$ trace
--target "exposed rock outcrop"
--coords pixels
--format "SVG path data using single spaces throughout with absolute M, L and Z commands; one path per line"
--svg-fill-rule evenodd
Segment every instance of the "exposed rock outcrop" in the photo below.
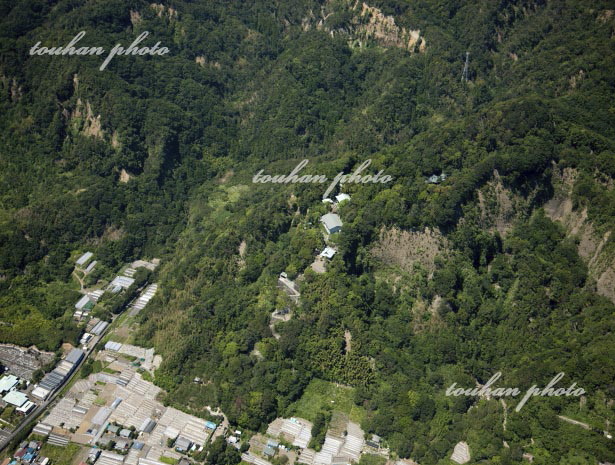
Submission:
M 174 8 L 170 7 L 166 7 L 165 5 L 157 3 L 150 3 L 150 7 L 155 10 L 158 17 L 166 17 L 170 19 L 177 19 L 177 12 Z
M 477 191 L 478 200 L 480 212 L 480 219 L 483 227 L 491 231 L 497 231 L 504 237 L 510 230 L 514 222 L 518 217 L 522 207 L 523 200 L 521 196 L 515 194 L 504 186 L 497 170 L 494 170 L 493 179 L 486 183 L 484 187 Z
M 326 31 L 332 36 L 337 35 L 345 36 L 350 46 L 362 48 L 374 44 L 384 47 L 395 47 L 404 49 L 411 53 L 420 53 L 426 51 L 426 41 L 421 35 L 419 30 L 407 29 L 397 25 L 393 16 L 387 16 L 378 8 L 371 6 L 364 2 L 353 1 L 337 2 L 328 1 L 322 6 L 318 16 L 312 10 L 302 21 L 302 28 L 307 31 L 313 27 Z
M 64 116 L 69 118 L 75 130 L 80 131 L 85 135 L 101 139 L 103 139 L 104 135 L 101 123 L 101 114 L 95 116 L 89 101 L 84 104 L 80 98 L 78 98 L 74 110 L 71 112 L 63 112 Z
M 135 11 L 131 10 L 130 13 L 130 19 L 133 26 L 136 25 L 138 25 L 142 20 L 141 15 L 139 11 Z
M 122 167 L 120 174 L 119 181 L 122 183 L 127 183 L 131 178 L 131 177 L 128 172 L 124 169 Z
M 615 246 L 611 238 L 611 231 L 598 233 L 595 227 L 589 219 L 587 209 L 575 210 L 572 199 L 572 192 L 578 173 L 574 168 L 565 168 L 561 170 L 554 164 L 553 183 L 556 190 L 554 197 L 544 205 L 545 212 L 549 218 L 562 224 L 565 228 L 568 236 L 578 238 L 578 252 L 587 264 L 590 278 L 595 279 L 598 294 L 605 296 L 615 303 Z

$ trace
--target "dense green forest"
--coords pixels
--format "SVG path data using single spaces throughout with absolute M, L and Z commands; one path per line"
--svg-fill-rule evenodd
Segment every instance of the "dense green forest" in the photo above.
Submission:
M 176 1 L 154 4 L 138 0 L 1 1 L 0 17 L 0 341 L 54 350 L 64 341 L 75 342 L 80 333 L 70 318 L 77 289 L 71 275 L 77 250 L 93 250 L 106 271 L 137 258 L 161 257 L 158 293 L 143 312 L 137 341 L 162 353 L 164 359 L 154 381 L 169 392 L 166 401 L 179 407 L 220 406 L 233 424 L 256 432 L 276 417 L 288 415 L 314 378 L 349 386 L 365 430 L 382 436 L 393 453 L 423 465 L 446 464 L 457 441 L 469 443 L 473 463 L 521 463 L 523 454 L 532 454 L 534 464 L 592 464 L 615 461 L 615 443 L 605 435 L 615 424 L 615 242 L 611 233 L 615 226 L 615 8 L 609 1 L 371 1 L 368 9 L 348 0 L 265 2 Z M 329 239 L 339 250 L 321 274 L 309 267 L 325 244 L 319 219 L 331 207 L 321 202 L 325 184 L 254 184 L 251 177 L 261 169 L 270 174 L 288 174 L 303 158 L 311 161 L 303 172 L 333 177 L 371 159 L 370 174 L 382 170 L 395 179 L 388 184 L 348 184 L 342 188 L 352 199 L 338 206 L 344 227 Z M 497 386 L 544 387 L 558 372 L 565 372 L 562 387 L 575 382 L 587 392 L 584 397 L 536 397 L 515 413 L 516 400 L 445 396 L 451 383 L 472 388 L 498 372 L 504 373 Z M 32 45 L 63 46 L 81 30 L 87 31 L 80 45 L 110 49 L 117 43 L 127 46 L 143 31 L 151 33 L 144 45 L 159 42 L 171 50 L 164 56 L 117 56 L 100 72 L 101 56 L 29 56 Z M 275 285 L 280 271 L 299 281 L 300 303 L 295 306 Z M 214 463 L 237 463 L 237 453 L 217 443 L 204 453 Z M 293 318 L 270 329 L 271 312 L 289 306 Z M 590 431 L 561 420 L 560 415 L 587 423 Z M 425 182 L 431 174 L 447 175 L 441 183 Z M 466 51 L 469 55 L 468 80 L 462 79 Z

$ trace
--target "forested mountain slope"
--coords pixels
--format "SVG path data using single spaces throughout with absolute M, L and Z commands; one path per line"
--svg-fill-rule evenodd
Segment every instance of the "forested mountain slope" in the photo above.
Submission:
M 614 442 L 601 433 L 615 422 L 614 268 L 615 168 L 615 9 L 606 2 L 374 1 L 362 6 L 350 1 L 145 2 L 61 1 L 0 2 L 1 154 L 0 289 L 1 340 L 52 349 L 79 334 L 70 319 L 72 252 L 79 247 L 93 247 L 107 269 L 138 256 L 162 256 L 159 293 L 142 315 L 140 342 L 155 345 L 165 358 L 155 381 L 170 392 L 167 401 L 198 410 L 203 404 L 220 405 L 233 424 L 255 430 L 288 411 L 313 377 L 352 386 L 365 431 L 383 436 L 395 453 L 423 464 L 447 463 L 454 445 L 464 439 L 470 446 L 473 462 L 520 463 L 523 452 L 533 454 L 535 463 L 594 463 L 615 460 Z M 309 270 L 315 251 L 325 247 L 319 218 L 329 207 L 320 201 L 326 184 L 253 184 L 253 173 L 287 174 L 303 159 L 311 160 L 304 172 L 332 177 L 371 158 L 370 172 L 384 171 L 395 179 L 387 184 L 350 184 L 342 189 L 353 197 L 338 208 L 344 227 L 333 239 L 339 250 L 322 275 Z M 515 413 L 515 402 L 445 396 L 452 382 L 468 388 L 487 381 L 497 370 L 503 373 L 499 386 L 545 386 L 558 371 L 587 391 L 586 397 L 536 397 Z M 171 50 L 166 56 L 116 57 L 100 72 L 101 57 L 28 56 L 33 43 L 64 45 L 82 29 L 88 46 L 128 45 L 142 31 Z M 289 322 L 276 325 L 277 339 L 269 328 L 271 312 L 289 304 L 275 286 L 282 270 L 292 279 L 300 275 L 301 300 Z M 597 430 L 589 431 L 559 420 L 558 414 L 585 421 Z M 430 174 L 448 175 L 439 185 L 425 182 Z M 461 79 L 466 50 L 469 54 L 468 80 Z

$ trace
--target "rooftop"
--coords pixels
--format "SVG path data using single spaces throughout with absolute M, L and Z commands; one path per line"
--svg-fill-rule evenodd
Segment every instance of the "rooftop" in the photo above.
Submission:
M 87 252 L 83 254 L 76 262 L 77 265 L 83 265 L 88 262 L 93 255 L 93 253 L 91 252 Z
M 84 354 L 83 350 L 79 349 L 72 349 L 66 357 L 65 359 L 66 361 L 74 364 L 79 362 L 84 355 Z
M 115 288 L 116 287 L 124 288 L 125 289 L 131 286 L 135 281 L 134 279 L 129 277 L 123 276 L 118 276 L 111 282 L 110 286 Z
M 321 216 L 321 221 L 324 225 L 327 230 L 330 231 L 341 228 L 343 224 L 339 215 L 333 213 L 329 213 Z
M 3 392 L 8 391 L 18 384 L 19 380 L 16 376 L 11 374 L 12 375 L 7 375 L 1 378 L 0 381 L 0 392 Z
M 330 259 L 336 254 L 336 250 L 334 248 L 330 247 L 325 247 L 321 253 L 320 254 L 321 257 L 324 257 Z
M 18 391 L 11 391 L 6 395 L 4 396 L 3 400 L 8 403 L 16 406 L 20 407 L 25 404 L 29 400 L 27 396 L 23 393 Z

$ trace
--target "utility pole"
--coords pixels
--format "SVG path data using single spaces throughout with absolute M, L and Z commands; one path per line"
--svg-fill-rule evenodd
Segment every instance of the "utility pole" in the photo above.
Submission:
M 469 52 L 466 52 L 466 56 L 465 63 L 462 74 L 461 81 L 462 82 L 467 82 L 468 80 L 468 76 L 469 56 Z

